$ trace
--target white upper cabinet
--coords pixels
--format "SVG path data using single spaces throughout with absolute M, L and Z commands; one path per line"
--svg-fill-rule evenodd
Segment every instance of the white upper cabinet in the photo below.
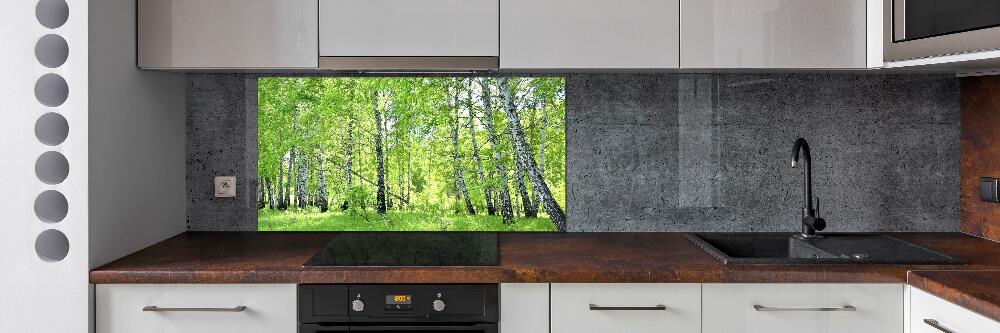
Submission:
M 679 0 L 503 0 L 500 9 L 500 68 L 505 69 L 651 69 L 677 68 L 679 64 L 678 58 Z
M 141 68 L 311 68 L 317 68 L 317 0 L 138 0 L 138 61 Z
M 874 45 L 881 47 L 881 12 L 873 16 L 875 22 L 869 23 L 866 16 L 868 5 L 866 0 L 683 0 L 681 6 L 681 68 L 856 68 L 877 67 L 869 64 L 867 48 L 869 36 L 875 39 Z M 877 51 L 877 59 L 881 59 L 881 50 Z
M 497 57 L 499 53 L 499 0 L 319 0 L 320 22 L 319 26 L 320 56 L 327 57 Z

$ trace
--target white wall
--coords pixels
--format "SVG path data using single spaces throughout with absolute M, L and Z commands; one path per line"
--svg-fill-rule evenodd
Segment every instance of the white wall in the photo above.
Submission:
M 53 29 L 42 26 L 35 18 L 36 0 L 0 1 L 0 57 L 3 73 L 0 77 L 0 139 L 3 149 L 0 161 L 0 200 L 3 204 L 0 228 L 0 332 L 85 332 L 88 324 L 88 292 L 87 145 L 88 141 L 87 114 L 87 77 L 88 69 L 87 0 L 68 0 L 69 17 L 65 24 Z M 34 57 L 35 44 L 44 34 L 57 34 L 63 37 L 69 46 L 69 55 L 65 63 L 55 68 L 48 68 L 40 64 Z M 35 81 L 46 73 L 63 76 L 69 88 L 69 95 L 65 102 L 55 107 L 44 106 L 34 98 Z M 54 146 L 48 146 L 37 139 L 34 132 L 35 121 L 46 112 L 60 113 L 69 123 L 69 134 L 66 140 Z M 64 155 L 69 164 L 67 178 L 56 184 L 45 184 L 35 175 L 35 162 L 42 152 L 54 151 Z M 57 223 L 43 222 L 34 212 L 34 202 L 39 193 L 48 190 L 59 191 L 67 198 L 66 217 Z M 55 230 L 65 235 L 69 245 L 67 255 L 59 261 L 44 261 L 35 251 L 36 240 L 43 230 Z
M 136 62 L 135 0 L 90 0 L 90 103 L 89 107 L 90 151 L 90 267 L 94 268 L 184 231 L 186 226 L 185 197 L 185 119 L 183 74 L 137 70 Z
M 0 332 L 85 332 L 91 328 L 91 298 L 87 275 L 90 269 L 185 230 L 184 151 L 184 89 L 182 75 L 138 71 L 135 66 L 134 0 L 66 0 L 69 16 L 63 25 L 45 28 L 35 17 L 37 0 L 0 1 L 0 59 L 4 72 L 0 79 L 0 142 L 5 150 L 0 157 L 0 201 L 4 204 L 0 223 L 0 296 Z M 46 34 L 57 34 L 67 41 L 69 51 L 66 62 L 49 69 L 35 58 L 36 41 Z M 69 93 L 64 103 L 45 106 L 35 98 L 35 82 L 46 73 L 64 77 Z M 50 112 L 63 116 L 70 127 L 65 141 L 46 144 L 36 138 L 35 125 L 40 116 Z M 35 214 L 36 197 L 44 191 L 57 191 L 66 197 L 65 219 L 47 222 Z M 45 182 L 35 174 L 37 158 L 47 151 L 64 155 L 69 167 L 64 180 Z M 36 250 L 38 236 L 49 229 L 64 235 L 69 245 L 65 257 L 45 261 Z

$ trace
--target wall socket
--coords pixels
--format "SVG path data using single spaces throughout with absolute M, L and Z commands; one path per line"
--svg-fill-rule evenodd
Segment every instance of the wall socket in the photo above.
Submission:
M 997 178 L 989 177 L 981 177 L 980 182 L 980 200 L 988 202 L 1000 202 L 1000 186 L 997 186 L 1000 182 Z
M 219 176 L 214 179 L 215 187 L 215 197 L 236 197 L 236 176 Z

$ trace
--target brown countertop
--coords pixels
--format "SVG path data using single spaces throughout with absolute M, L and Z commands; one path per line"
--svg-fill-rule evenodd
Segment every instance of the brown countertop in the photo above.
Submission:
M 968 264 L 958 265 L 725 265 L 687 240 L 683 233 L 506 233 L 500 235 L 500 265 L 491 267 L 302 267 L 305 261 L 338 234 L 328 233 L 186 232 L 96 269 L 90 273 L 90 281 L 95 284 L 112 283 L 488 283 L 511 282 L 687 282 L 696 283 L 729 282 L 902 283 L 907 281 L 907 270 L 1000 270 L 1000 243 L 958 233 L 893 233 L 894 237 L 967 260 Z
M 1000 271 L 996 270 L 990 271 L 950 271 L 909 271 L 907 282 L 911 285 L 950 302 L 959 305 L 1000 322 Z

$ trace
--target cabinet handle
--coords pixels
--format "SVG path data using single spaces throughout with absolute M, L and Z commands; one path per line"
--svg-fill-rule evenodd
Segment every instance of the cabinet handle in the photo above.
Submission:
M 854 311 L 858 310 L 853 306 L 851 305 L 847 305 L 840 307 L 771 307 L 759 305 L 755 305 L 753 306 L 756 311 L 767 312 L 783 312 L 804 311 L 819 312 L 842 311 Z
M 151 306 L 146 306 L 142 308 L 142 311 L 151 312 L 242 312 L 246 310 L 247 306 L 237 306 L 229 308 L 206 308 L 184 307 L 169 308 L 165 307 Z
M 947 333 L 955 333 L 955 332 L 944 327 L 939 323 L 939 321 L 932 319 L 924 319 L 923 322 L 928 325 L 942 332 Z
M 589 304 L 589 309 L 593 311 L 652 311 L 662 311 L 667 309 L 666 305 L 644 306 L 646 307 L 640 306 L 633 307 L 631 306 L 600 306 L 593 304 Z

